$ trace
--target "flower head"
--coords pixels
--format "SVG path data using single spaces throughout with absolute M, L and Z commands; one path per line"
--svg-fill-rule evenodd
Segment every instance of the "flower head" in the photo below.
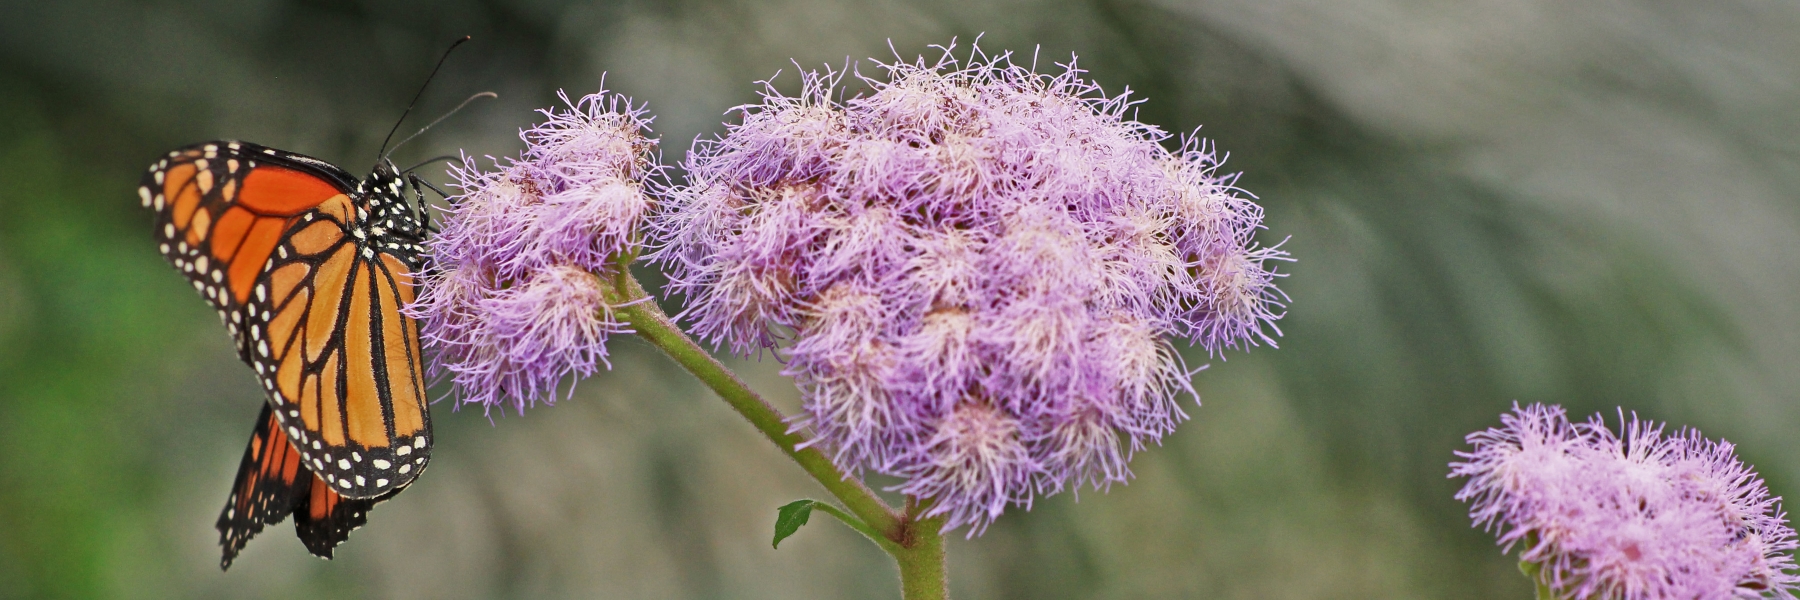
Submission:
M 805 73 L 797 97 L 769 89 L 721 139 L 697 141 L 686 163 L 690 184 L 674 189 L 652 226 L 660 246 L 651 257 L 669 267 L 670 289 L 686 296 L 685 319 L 699 336 L 743 355 L 777 347 L 804 394 L 804 421 L 837 464 L 853 473 L 868 469 L 906 478 L 896 489 L 932 502 L 931 515 L 946 515 L 947 529 L 968 525 L 973 536 L 1011 505 L 1086 483 L 1098 488 L 1128 479 L 1127 458 L 1186 418 L 1174 397 L 1191 391 L 1189 373 L 1167 338 L 1186 337 L 1210 352 L 1274 342 L 1282 297 L 1265 263 L 1286 254 L 1254 243 L 1262 210 L 1215 172 L 1220 160 L 1205 143 L 1190 138 L 1172 153 L 1161 130 L 1129 119 L 1127 95 L 1107 96 L 1072 64 L 1051 77 L 976 52 L 965 67 L 945 50 L 942 60 L 879 65 L 886 77 L 863 77 L 871 93 L 838 102 L 842 72 Z
M 434 368 L 454 381 L 463 403 L 478 403 L 490 408 L 510 400 L 517 409 L 539 400 L 553 403 L 559 382 L 568 375 L 586 376 L 605 363 L 607 338 L 626 329 L 613 318 L 599 279 L 617 273 L 619 259 L 637 252 L 637 231 L 651 205 L 646 188 L 654 185 L 662 170 L 652 159 L 655 142 L 643 136 L 650 122 L 643 109 L 603 90 L 572 102 L 562 94 L 566 110 L 541 110 L 546 122 L 520 133 L 528 148 L 517 157 L 484 172 L 470 158 L 450 170 L 461 193 L 452 198 L 442 230 L 426 242 L 431 265 L 420 297 L 406 311 L 422 321 L 422 341 L 435 352 Z
M 1499 544 L 1525 546 L 1520 560 L 1538 565 L 1541 581 L 1568 598 L 1640 599 L 1792 598 L 1799 581 L 1790 552 L 1796 547 L 1795 536 L 1761 479 L 1735 456 L 1731 443 L 1709 441 L 1690 428 L 1665 436 L 1662 424 L 1622 416 L 1622 435 L 1609 430 L 1598 415 L 1584 423 L 1571 423 L 1562 408 L 1535 404 L 1502 416 L 1502 426 L 1468 435 L 1473 451 L 1456 453 L 1465 461 L 1451 463 L 1451 476 L 1469 478 L 1456 498 L 1469 502 L 1475 524 L 1499 532 Z

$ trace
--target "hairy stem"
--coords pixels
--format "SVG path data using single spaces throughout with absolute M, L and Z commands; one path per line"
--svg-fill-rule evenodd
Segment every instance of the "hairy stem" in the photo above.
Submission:
M 850 478 L 816 448 L 800 448 L 805 436 L 790 431 L 783 415 L 677 327 L 621 264 L 605 293 L 617 316 L 630 325 L 640 338 L 657 347 L 710 388 L 837 499 L 849 512 L 824 502 L 816 506 L 877 543 L 898 562 L 905 600 L 946 600 L 947 585 L 942 534 L 943 518 L 920 519 L 925 507 L 909 497 L 903 513 L 889 506 L 858 479 Z
M 941 530 L 945 517 L 919 518 L 925 507 L 909 496 L 902 524 L 906 544 L 897 551 L 890 550 L 890 554 L 897 560 L 901 575 L 904 600 L 947 600 L 948 595 L 944 540 Z

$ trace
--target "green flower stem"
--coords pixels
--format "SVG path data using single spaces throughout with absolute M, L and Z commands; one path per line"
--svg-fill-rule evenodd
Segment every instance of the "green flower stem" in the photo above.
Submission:
M 630 325 L 640 338 L 657 347 L 715 392 L 847 508 L 848 512 L 824 502 L 817 506 L 873 540 L 898 562 L 905 600 L 943 600 L 948 597 L 941 518 L 921 519 L 923 508 L 909 498 L 904 514 L 888 505 L 858 479 L 850 478 L 816 448 L 799 448 L 806 438 L 790 431 L 783 415 L 746 385 L 737 376 L 681 331 L 650 297 L 626 268 L 620 268 L 605 293 L 617 316 Z
M 917 517 L 927 508 L 909 496 L 904 517 L 909 542 L 901 552 L 890 552 L 899 564 L 904 600 L 946 600 L 948 595 L 944 545 L 944 539 L 941 533 L 944 517 L 921 519 Z
M 1541 565 L 1524 561 L 1520 561 L 1519 566 L 1520 571 L 1528 577 L 1535 585 L 1537 600 L 1561 600 L 1541 577 Z
M 619 304 L 630 304 L 617 310 L 617 315 L 632 327 L 638 336 L 660 349 L 718 394 L 757 429 L 804 469 L 861 520 L 880 531 L 894 531 L 899 520 L 895 512 L 858 480 L 847 477 L 824 454 L 813 448 L 797 449 L 804 437 L 790 432 L 782 414 L 752 390 L 733 373 L 682 332 L 643 291 L 634 278 L 627 276 L 619 278 L 624 285 Z

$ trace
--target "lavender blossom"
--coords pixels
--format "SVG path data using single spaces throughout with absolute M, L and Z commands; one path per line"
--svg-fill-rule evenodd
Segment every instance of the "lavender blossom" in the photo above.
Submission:
M 478 403 L 489 409 L 510 400 L 517 410 L 537 401 L 554 402 L 560 380 L 589 375 L 606 362 L 606 340 L 627 329 L 613 318 L 598 278 L 617 275 L 621 260 L 638 252 L 637 232 L 651 204 L 645 188 L 654 185 L 662 170 L 651 158 L 656 142 L 644 137 L 650 122 L 643 109 L 603 90 L 574 102 L 559 93 L 567 110 L 542 110 L 546 122 L 520 133 L 528 148 L 517 158 L 484 173 L 471 158 L 450 170 L 461 193 L 453 198 L 441 231 L 426 242 L 430 264 L 419 299 L 405 310 L 422 321 L 422 343 L 434 351 L 434 369 L 455 383 L 462 403 Z
M 1502 426 L 1468 435 L 1473 451 L 1456 453 L 1467 462 L 1451 462 L 1452 476 L 1470 478 L 1456 497 L 1471 504 L 1471 518 L 1484 529 L 1497 530 L 1502 546 L 1524 545 L 1520 560 L 1539 566 L 1538 577 L 1561 597 L 1576 599 L 1667 599 L 1792 598 L 1799 582 L 1790 552 L 1796 547 L 1795 535 L 1759 476 L 1736 458 L 1730 442 L 1705 440 L 1696 430 L 1684 429 L 1665 438 L 1662 424 L 1621 416 L 1623 435 L 1615 435 L 1597 415 L 1584 423 L 1571 423 L 1562 408 L 1535 404 L 1522 409 L 1515 404 L 1513 413 L 1502 416 Z
M 667 209 L 651 219 L 660 246 L 650 258 L 669 267 L 670 289 L 686 296 L 682 317 L 699 337 L 743 355 L 778 348 L 803 393 L 805 414 L 799 422 L 846 472 L 870 470 L 905 478 L 896 490 L 931 502 L 929 514 L 977 535 L 1007 508 L 1086 483 L 1098 488 L 1129 479 L 1128 457 L 1187 419 L 1175 397 L 1193 393 L 1187 369 L 1168 338 L 1184 336 L 1210 353 L 1274 342 L 1282 296 L 1264 262 L 1286 254 L 1254 243 L 1262 210 L 1216 171 L 1221 160 L 1204 141 L 1189 137 L 1172 153 L 1159 129 L 1127 118 L 1129 93 L 1108 97 L 1071 62 L 1059 76 L 1042 75 L 976 51 L 965 67 L 945 47 L 938 62 L 880 64 L 886 78 L 863 77 L 872 93 L 838 102 L 842 72 L 804 73 L 799 96 L 785 96 L 770 86 L 723 138 L 697 141 L 686 163 L 691 185 L 672 189 Z

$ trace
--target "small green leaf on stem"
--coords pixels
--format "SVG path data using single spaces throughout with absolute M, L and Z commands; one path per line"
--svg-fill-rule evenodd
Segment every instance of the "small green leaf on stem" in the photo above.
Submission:
M 810 499 L 801 499 L 779 507 L 772 547 L 778 548 L 779 542 L 797 532 L 799 528 L 807 524 L 811 513 L 817 502 Z

